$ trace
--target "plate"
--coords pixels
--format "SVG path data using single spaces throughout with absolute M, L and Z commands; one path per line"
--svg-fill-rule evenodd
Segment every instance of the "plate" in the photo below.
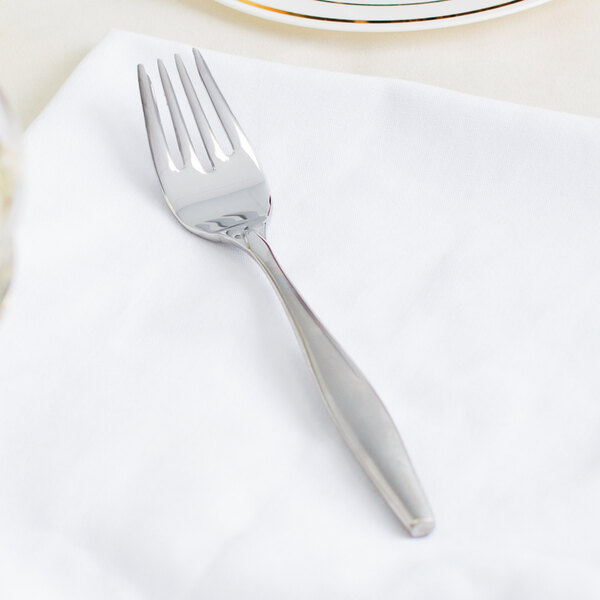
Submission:
M 394 2 L 393 0 L 216 0 L 220 3 L 243 12 L 271 20 L 313 28 L 353 31 L 408 31 L 439 28 L 475 22 L 505 15 L 543 4 L 550 0 L 402 0 Z

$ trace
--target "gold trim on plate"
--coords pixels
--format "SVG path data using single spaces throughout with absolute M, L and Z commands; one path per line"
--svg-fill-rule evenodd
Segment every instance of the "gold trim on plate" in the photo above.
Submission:
M 428 0 L 408 2 L 386 3 L 381 3 L 357 2 L 334 0 L 313 0 L 316 1 L 331 4 L 338 4 L 351 6 L 372 7 L 386 7 L 409 6 L 420 6 L 430 4 L 434 4 L 451 1 L 453 0 Z
M 393 24 L 423 22 L 460 17 L 489 11 L 519 3 L 525 0 L 510 0 L 494 6 L 459 13 L 429 17 L 424 17 L 409 19 L 362 20 L 346 19 L 330 17 L 323 17 L 312 15 L 307 15 L 276 8 L 260 4 L 251 0 L 235 0 L 239 2 L 257 8 L 284 15 L 312 20 L 345 23 L 368 24 Z M 380 6 L 383 7 L 390 5 L 367 5 L 373 8 Z M 341 2 L 330 2 L 337 4 L 352 4 Z

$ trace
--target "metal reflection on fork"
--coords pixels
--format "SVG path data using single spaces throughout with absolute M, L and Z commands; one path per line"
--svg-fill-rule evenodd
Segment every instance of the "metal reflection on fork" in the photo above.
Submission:
M 425 536 L 435 527 L 432 513 L 399 434 L 387 410 L 366 378 L 315 316 L 282 270 L 266 240 L 266 225 L 271 205 L 270 191 L 264 174 L 250 145 L 199 51 L 194 49 L 193 53 L 198 73 L 231 146 L 227 152 L 217 140 L 181 57 L 175 56 L 176 67 L 193 117 L 192 125 L 198 128 L 209 165 L 204 166 L 196 151 L 168 73 L 162 61 L 158 60 L 158 68 L 183 165 L 178 166 L 169 150 L 150 80 L 142 64 L 138 66 L 138 77 L 145 121 L 151 153 L 163 194 L 174 215 L 185 228 L 203 238 L 235 245 L 251 255 L 269 277 L 285 308 L 317 382 L 324 400 L 336 425 L 361 466 L 402 523 L 413 537 Z

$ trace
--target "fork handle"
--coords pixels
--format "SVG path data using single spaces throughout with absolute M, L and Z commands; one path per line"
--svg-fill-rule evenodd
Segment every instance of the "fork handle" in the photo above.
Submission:
M 316 379 L 325 402 L 336 425 L 361 466 L 399 519 L 413 537 L 426 536 L 434 527 L 433 515 L 400 436 L 387 410 L 366 378 L 316 317 L 282 270 L 265 239 L 255 231 L 246 231 L 242 245 L 261 266 L 273 284 L 285 308 Z

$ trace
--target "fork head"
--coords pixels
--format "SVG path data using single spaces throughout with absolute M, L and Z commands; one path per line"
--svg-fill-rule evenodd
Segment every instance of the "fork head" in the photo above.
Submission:
M 183 90 L 193 116 L 190 125 L 198 129 L 203 148 L 196 148 L 193 143 L 170 77 L 162 61 L 158 60 L 158 69 L 180 156 L 174 156 L 168 145 L 149 77 L 143 65 L 138 65 L 138 79 L 150 150 L 162 190 L 169 207 L 182 225 L 195 234 L 216 241 L 237 241 L 249 230 L 254 230 L 264 237 L 266 223 L 271 205 L 269 189 L 264 174 L 250 145 L 199 51 L 194 48 L 193 53 L 198 73 L 224 132 L 230 143 L 231 150 L 225 150 L 217 140 L 186 68 L 180 56 L 175 56 L 176 67 Z

